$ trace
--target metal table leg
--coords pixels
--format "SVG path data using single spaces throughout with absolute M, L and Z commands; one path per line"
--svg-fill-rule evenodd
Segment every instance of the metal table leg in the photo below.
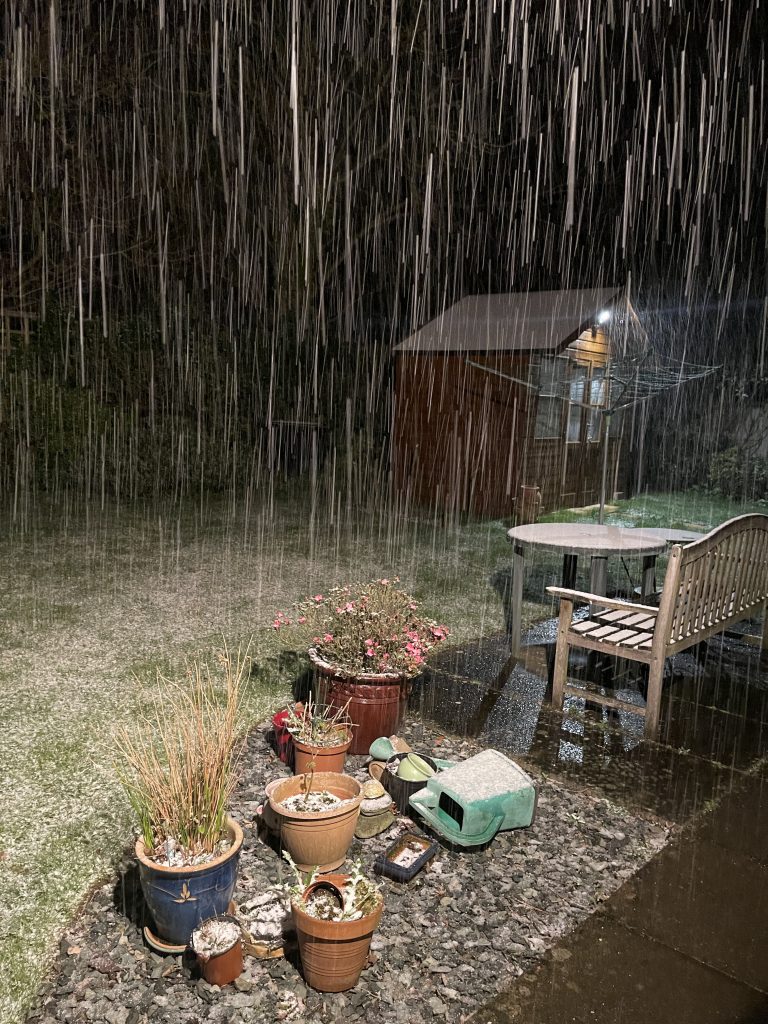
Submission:
M 524 568 L 524 548 L 516 543 L 513 550 L 512 605 L 512 620 L 511 653 L 515 658 L 519 658 L 521 651 L 521 623 Z
M 642 557 L 642 571 L 641 594 L 641 599 L 644 600 L 656 592 L 656 582 L 655 575 L 656 555 L 651 555 Z
M 605 595 L 607 588 L 607 557 L 599 556 L 593 556 L 591 561 L 590 580 L 590 590 L 592 594 Z

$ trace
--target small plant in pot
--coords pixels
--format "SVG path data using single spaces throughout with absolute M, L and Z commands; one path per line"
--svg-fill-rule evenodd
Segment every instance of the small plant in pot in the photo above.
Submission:
M 237 919 L 230 915 L 206 919 L 193 931 L 190 941 L 190 945 L 197 958 L 204 979 L 210 984 L 222 987 L 236 980 L 244 970 L 242 935 L 241 927 Z
M 309 870 L 315 865 L 321 872 L 332 871 L 342 865 L 354 836 L 363 797 L 363 787 L 356 779 L 344 773 L 312 772 L 277 781 L 268 787 L 268 797 L 271 820 L 283 847 L 291 856 L 301 870 Z
M 226 813 L 239 773 L 239 761 L 243 743 L 241 704 L 248 664 L 247 651 L 233 658 L 226 649 L 219 656 L 221 675 L 199 662 L 193 663 L 184 680 L 172 680 L 158 674 L 152 715 L 141 718 L 135 730 L 121 729 L 116 738 L 123 762 L 117 771 L 139 820 L 140 837 L 135 845 L 143 894 L 158 933 L 147 932 L 148 941 L 157 946 L 185 947 L 194 929 L 205 919 L 226 913 L 234 889 L 243 834 L 239 825 Z
M 398 580 L 381 579 L 367 583 L 333 588 L 325 594 L 318 594 L 295 605 L 290 613 L 278 612 L 273 624 L 294 648 L 305 648 L 318 676 L 321 699 L 338 708 L 345 707 L 355 728 L 350 754 L 365 754 L 376 737 L 397 732 L 405 717 L 411 679 L 423 671 L 427 654 L 449 634 L 446 628 L 421 615 L 416 600 L 397 586 Z
M 292 738 L 294 753 L 294 770 L 296 774 L 303 774 L 311 770 L 326 772 L 343 772 L 347 752 L 352 742 L 352 726 L 348 716 L 348 703 L 341 708 L 317 703 L 310 693 L 306 703 L 297 703 L 289 707 L 285 725 Z
M 345 991 L 355 986 L 367 961 L 372 936 L 379 924 L 383 910 L 383 898 L 378 886 L 365 876 L 357 862 L 349 874 L 320 875 L 314 870 L 305 877 L 288 855 L 284 854 L 296 877 L 296 883 L 289 888 L 292 913 L 296 930 L 303 975 L 308 985 L 320 991 L 331 992 Z

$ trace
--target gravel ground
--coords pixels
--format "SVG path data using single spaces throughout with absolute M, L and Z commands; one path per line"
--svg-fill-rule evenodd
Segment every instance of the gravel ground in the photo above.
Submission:
M 159 956 L 146 946 L 141 933 L 142 907 L 134 861 L 126 855 L 115 878 L 97 890 L 62 939 L 58 961 L 27 1020 L 28 1024 L 83 1021 L 116 1024 L 280 1021 L 333 1022 L 344 1020 L 387 1022 L 463 1021 L 517 976 L 536 965 L 557 943 L 666 843 L 669 833 L 664 823 L 645 819 L 609 802 L 542 777 L 534 777 L 539 793 L 537 819 L 529 829 L 500 833 L 486 849 L 470 852 L 444 850 L 408 885 L 382 879 L 386 910 L 373 941 L 371 962 L 355 989 L 343 994 L 318 994 L 304 985 L 293 950 L 285 958 L 270 960 L 246 958 L 246 970 L 236 984 L 220 990 L 203 982 L 189 956 Z M 246 835 L 235 901 L 241 905 L 277 881 L 288 881 L 285 865 L 261 837 L 259 810 L 266 782 L 288 772 L 270 749 L 266 725 L 249 737 L 246 771 L 233 809 Z M 474 741 L 441 735 L 420 722 L 402 734 L 418 749 L 457 760 L 479 751 Z M 408 819 L 399 818 L 388 832 L 369 841 L 356 840 L 349 855 L 368 866 L 403 830 Z M 350 758 L 347 770 L 365 780 L 364 758 Z

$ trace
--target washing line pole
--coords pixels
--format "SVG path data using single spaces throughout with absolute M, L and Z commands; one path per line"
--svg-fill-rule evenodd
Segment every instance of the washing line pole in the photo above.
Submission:
M 609 442 L 611 419 L 612 414 L 610 389 L 611 375 L 611 348 L 612 342 L 610 333 L 608 334 L 607 359 L 604 374 L 604 425 L 600 498 L 598 521 L 600 525 L 604 524 L 607 484 L 607 475 L 609 451 Z
M 604 412 L 604 437 L 602 457 L 602 469 L 598 523 L 602 525 L 604 523 L 606 499 L 608 462 L 609 452 L 609 440 L 612 411 L 609 409 Z

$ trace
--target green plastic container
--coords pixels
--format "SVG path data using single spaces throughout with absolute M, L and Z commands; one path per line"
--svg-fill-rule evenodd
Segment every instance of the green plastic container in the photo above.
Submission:
M 430 778 L 424 788 L 410 796 L 410 804 L 434 830 L 452 843 L 461 846 L 479 846 L 489 842 L 499 831 L 529 826 L 534 820 L 537 796 L 533 781 L 515 762 L 496 750 L 488 749 Z

